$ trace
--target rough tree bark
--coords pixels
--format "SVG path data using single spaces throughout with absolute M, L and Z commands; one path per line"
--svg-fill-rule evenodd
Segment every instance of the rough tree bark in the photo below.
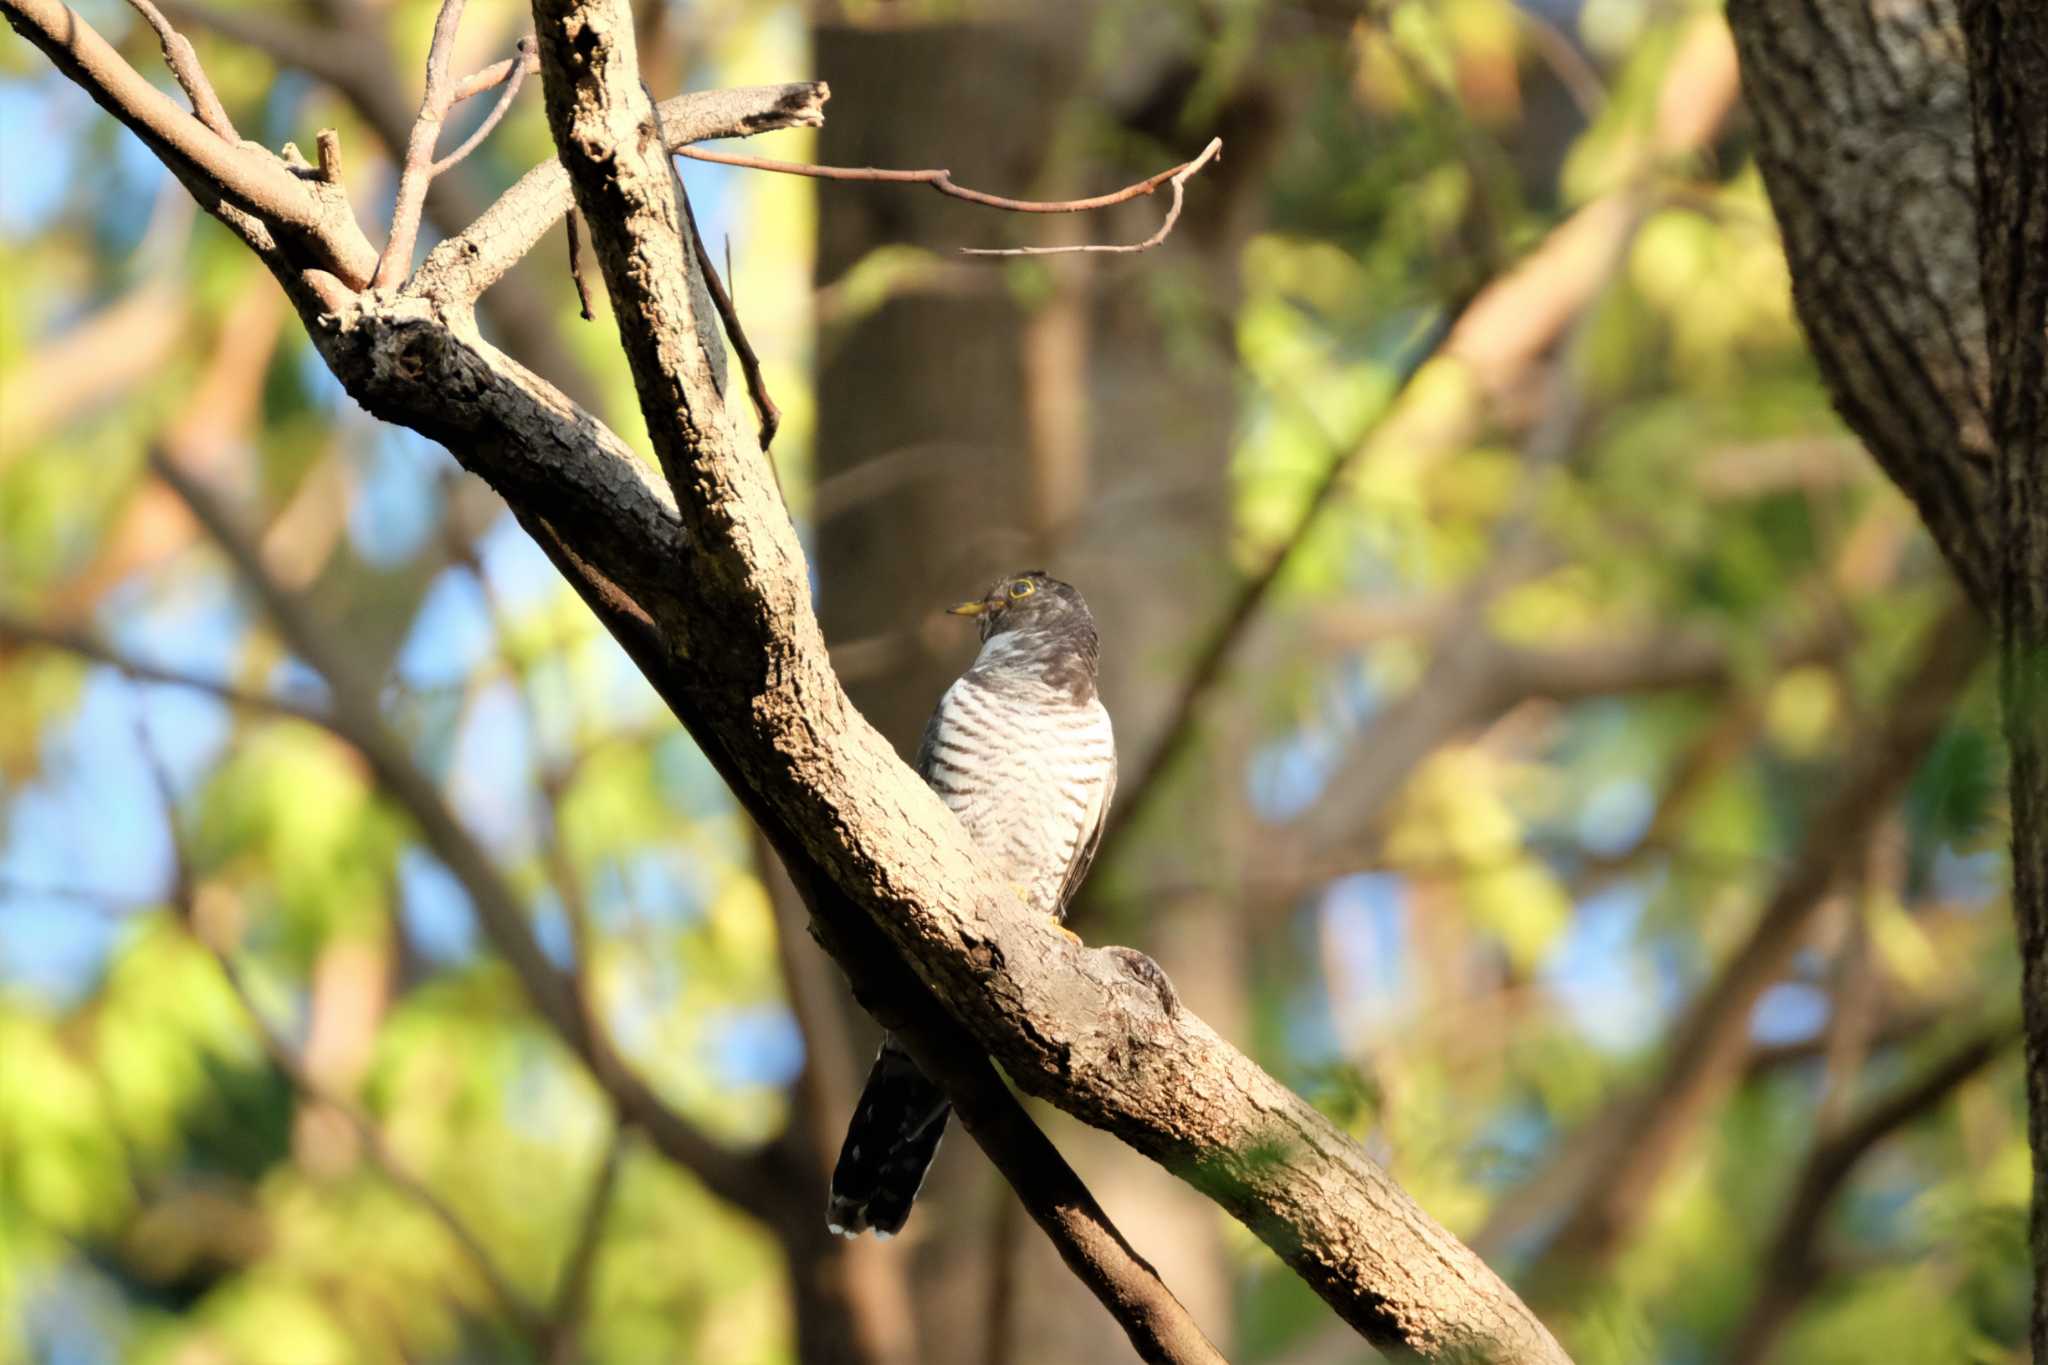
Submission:
M 1972 599 L 1999 627 L 2010 780 L 2014 911 L 2019 933 L 2035 1195 L 2031 1239 L 2035 1270 L 2034 1357 L 2048 1359 L 2048 903 L 2048 14 L 2028 0 L 1923 0 L 1856 0 L 1829 6 L 1786 0 L 1730 0 L 1748 100 L 1760 126 L 1759 161 L 1785 236 L 1799 311 L 1843 415 L 1917 507 Z
M 135 133 L 277 277 L 337 379 L 371 412 L 437 439 L 496 489 L 693 735 L 813 898 L 822 931 L 858 980 L 879 969 L 863 944 L 901 957 L 969 1037 L 1025 1089 L 1114 1134 L 1196 1185 L 1260 1236 L 1347 1321 L 1374 1342 L 1431 1360 L 1564 1361 L 1551 1335 L 1477 1257 L 1430 1219 L 1334 1125 L 1170 1000 L 1117 952 L 1084 950 L 1014 910 L 1013 898 L 983 873 L 956 822 L 847 701 L 823 647 L 801 552 L 768 466 L 728 416 L 715 338 L 691 287 L 663 139 L 635 71 L 630 14 L 622 3 L 537 3 L 545 88 L 563 164 L 534 171 L 395 291 L 366 290 L 377 257 L 333 183 L 297 172 L 256 145 L 223 140 L 127 65 L 75 12 L 50 0 L 0 0 L 10 24 Z M 566 210 L 572 185 L 590 224 L 663 479 L 654 478 L 616 435 L 477 334 L 474 298 Z M 663 109 L 668 142 L 817 121 L 820 87 L 800 86 L 690 96 Z
M 1969 53 L 1971 102 L 1976 133 L 1978 236 L 1992 376 L 1992 427 L 1998 444 L 1997 514 L 2003 713 L 2010 757 L 2009 794 L 2012 831 L 2013 897 L 2023 969 L 2023 1012 L 2035 1194 L 2029 1235 L 2036 1277 L 2031 1343 L 2034 1360 L 2048 1359 L 2048 14 L 2030 0 L 1964 0 L 1962 9 Z

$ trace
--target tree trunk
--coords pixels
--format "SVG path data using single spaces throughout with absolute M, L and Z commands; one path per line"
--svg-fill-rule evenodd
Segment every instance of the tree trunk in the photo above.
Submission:
M 1970 93 L 1976 132 L 1979 246 L 1992 371 L 1992 426 L 1999 450 L 1998 529 L 2002 550 L 1997 617 L 2002 629 L 2003 711 L 2010 756 L 2009 798 L 2012 828 L 2013 908 L 2019 932 L 2034 1195 L 2030 1237 L 2036 1281 L 2031 1339 L 2034 1360 L 2048 1360 L 2048 15 L 2033 1 L 1966 0 L 1963 9 L 1971 69 Z
M 1785 237 L 1799 311 L 1842 413 L 1918 509 L 1973 599 L 2001 628 L 2003 712 L 2010 756 L 2013 898 L 2022 961 L 2030 1136 L 2036 1182 L 2031 1235 L 2035 1272 L 2034 1357 L 2048 1360 L 2048 949 L 2048 16 L 2032 0 L 1963 0 L 1960 17 L 1949 0 L 1803 5 L 1784 0 L 1730 0 L 1748 100 L 1760 126 L 1759 160 Z

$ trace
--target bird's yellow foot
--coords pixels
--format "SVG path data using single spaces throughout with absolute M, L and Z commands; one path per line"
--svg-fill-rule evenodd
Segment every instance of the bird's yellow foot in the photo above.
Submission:
M 1062 934 L 1077 946 L 1083 946 L 1083 941 L 1079 935 L 1061 923 L 1056 921 L 1055 926 Z

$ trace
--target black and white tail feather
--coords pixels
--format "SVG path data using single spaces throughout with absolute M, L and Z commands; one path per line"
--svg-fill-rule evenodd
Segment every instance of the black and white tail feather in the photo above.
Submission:
M 892 1236 L 903 1227 L 945 1133 L 951 1109 L 944 1092 L 918 1069 L 892 1036 L 885 1036 L 851 1121 L 832 1178 L 827 1220 L 831 1232 L 850 1238 L 871 1229 L 881 1238 Z
M 1024 907 L 1061 919 L 1098 846 L 1117 777 L 1114 742 L 1108 715 L 1096 695 L 1097 638 L 1092 617 L 1077 590 L 1037 570 L 996 583 L 983 598 L 953 609 L 979 619 L 983 646 L 975 662 L 942 698 L 924 732 L 915 766 L 959 819 L 984 860 L 1017 891 Z M 833 1175 L 827 1218 L 831 1231 L 851 1238 L 869 1229 L 888 1237 L 902 1228 L 943 1137 L 951 1109 L 942 1089 L 926 1077 L 893 1038 L 885 1037 L 855 1111 Z

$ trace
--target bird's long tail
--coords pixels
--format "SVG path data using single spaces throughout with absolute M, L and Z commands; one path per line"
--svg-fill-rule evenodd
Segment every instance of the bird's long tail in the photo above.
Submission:
M 893 1235 L 903 1226 L 943 1136 L 951 1109 L 943 1091 L 925 1076 L 892 1036 L 885 1036 L 856 1107 L 833 1174 L 826 1222 L 833 1232 L 850 1237 L 871 1228 L 881 1236 Z

